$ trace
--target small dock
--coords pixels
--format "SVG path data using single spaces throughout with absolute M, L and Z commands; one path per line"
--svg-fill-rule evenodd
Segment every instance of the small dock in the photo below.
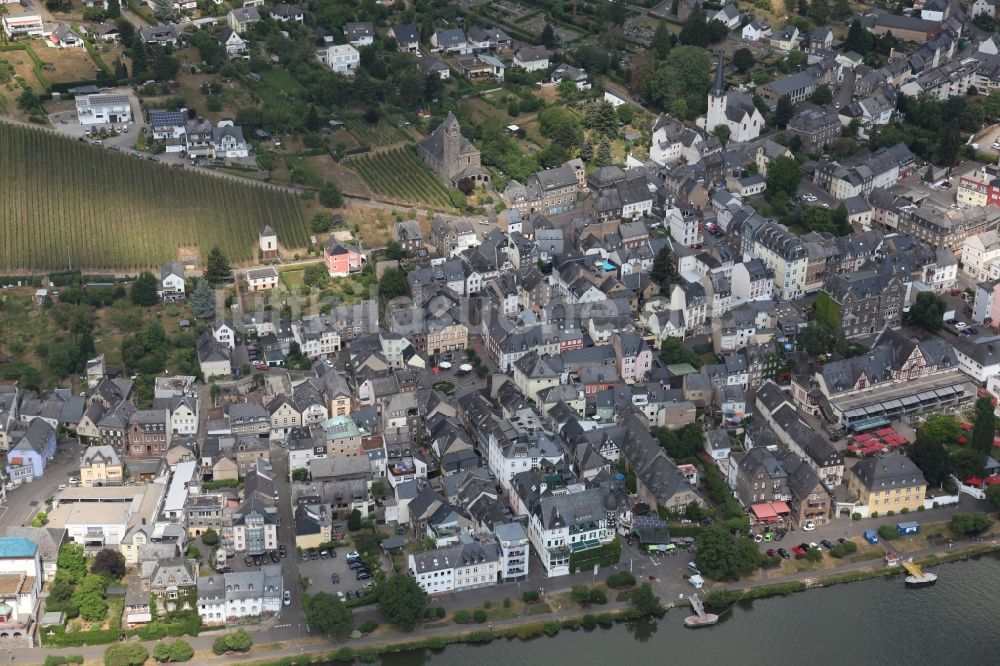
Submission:
M 697 594 L 692 594 L 689 598 L 692 608 L 696 614 L 685 618 L 685 626 L 691 628 L 697 628 L 715 625 L 719 620 L 718 615 L 706 613 L 704 607 Z
M 921 567 L 917 564 L 913 563 L 911 559 L 901 563 L 903 567 L 909 575 L 905 579 L 905 584 L 909 587 L 920 587 L 932 585 L 936 582 L 937 578 L 936 574 L 927 572 L 923 572 Z

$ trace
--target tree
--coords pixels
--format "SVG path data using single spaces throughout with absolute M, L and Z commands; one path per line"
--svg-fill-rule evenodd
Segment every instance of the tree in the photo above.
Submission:
M 342 639 L 350 635 L 353 625 L 353 613 L 340 599 L 328 593 L 321 592 L 303 598 L 306 621 L 310 626 L 316 628 L 331 638 Z
M 154 0 L 154 14 L 157 20 L 161 23 L 167 23 L 171 21 L 175 18 L 171 0 Z
M 962 146 L 960 131 L 957 123 L 948 123 L 940 134 L 937 152 L 938 162 L 943 165 L 948 166 L 952 166 L 957 165 Z
M 119 551 L 106 548 L 98 552 L 91 568 L 92 573 L 100 574 L 112 580 L 120 580 L 125 574 L 125 560 L 123 555 Z
M 354 509 L 350 514 L 347 521 L 348 531 L 355 532 L 361 529 L 362 519 L 361 513 L 358 509 Z
M 195 290 L 189 299 L 189 304 L 193 314 L 198 319 L 210 320 L 214 318 L 216 313 L 216 302 L 215 295 L 207 279 L 201 279 L 198 282 Z
M 987 460 L 987 454 L 970 449 L 961 449 L 953 454 L 951 458 L 952 470 L 955 476 L 961 479 L 982 476 L 985 472 L 985 467 Z
M 119 18 L 121 15 L 120 0 L 109 0 L 106 4 L 107 9 L 106 11 L 108 18 Z
M 163 641 L 159 642 L 154 646 L 153 657 L 157 662 L 171 662 L 176 663 L 190 661 L 193 657 L 194 651 L 190 644 L 182 640 L 178 639 L 170 642 Z
M 398 242 L 393 240 L 388 243 L 384 252 L 385 258 L 391 260 L 398 260 L 403 258 L 404 254 L 402 247 Z
M 949 525 L 950 529 L 957 534 L 968 536 L 978 534 L 984 531 L 992 525 L 993 521 L 985 512 L 973 512 L 971 513 L 957 513 L 953 515 Z
M 925 291 L 918 294 L 910 310 L 910 318 L 913 323 L 932 333 L 936 332 L 942 327 L 944 314 L 948 306 L 942 297 L 932 292 Z
M 245 652 L 249 651 L 253 643 L 252 638 L 244 629 L 240 629 L 234 632 L 220 636 L 213 642 L 212 650 L 215 654 L 220 655 L 229 651 L 238 652 Z
M 201 536 L 201 539 L 204 545 L 210 548 L 217 546 L 220 542 L 220 537 L 217 531 L 209 527 Z
M 39 95 L 30 89 L 26 89 L 18 96 L 18 100 L 17 104 L 20 109 L 26 113 L 31 113 L 36 111 L 39 107 Z
M 933 440 L 943 445 L 955 443 L 962 434 L 961 426 L 958 420 L 952 416 L 943 414 L 932 414 L 917 430 L 917 436 Z
M 802 177 L 798 162 L 793 158 L 785 156 L 780 156 L 770 161 L 767 170 L 767 190 L 772 197 L 782 192 L 789 197 L 794 196 Z
M 718 124 L 713 130 L 713 134 L 718 137 L 723 146 L 727 144 L 731 134 L 731 130 L 729 126 L 725 124 Z
M 319 200 L 322 205 L 331 208 L 339 208 L 343 206 L 343 196 L 341 191 L 337 184 L 331 181 L 325 181 L 319 191 Z
M 600 167 L 609 166 L 613 163 L 613 158 L 610 145 L 607 139 L 602 139 L 601 143 L 600 143 L 595 161 L 596 166 Z
M 207 267 L 204 276 L 210 285 L 214 286 L 222 283 L 231 276 L 231 268 L 227 258 L 218 246 L 214 246 L 210 251 L 207 260 Z
M 985 492 L 985 498 L 995 509 L 1000 509 L 1000 484 L 994 484 L 989 486 L 988 486 Z
M 918 433 L 916 441 L 908 447 L 907 454 L 916 466 L 920 469 L 929 485 L 940 486 L 952 471 L 951 460 L 947 450 L 941 441 Z
M 83 579 L 86 574 L 86 557 L 82 547 L 74 543 L 67 543 L 60 547 L 57 562 L 57 571 L 73 583 L 77 583 Z
M 549 49 L 553 49 L 556 48 L 556 38 L 553 27 L 550 23 L 546 23 L 541 33 L 541 41 L 542 45 Z
M 405 630 L 412 630 L 420 620 L 428 603 L 428 596 L 410 575 L 401 574 L 392 577 L 379 586 L 378 605 L 382 613 L 386 615 L 393 624 Z
M 406 295 L 407 291 L 406 274 L 404 271 L 398 268 L 392 268 L 385 271 L 379 283 L 379 292 L 382 297 L 386 299 L 391 299 Z
M 664 244 L 655 257 L 650 273 L 650 277 L 661 289 L 665 293 L 669 285 L 677 276 L 676 268 L 671 259 L 671 251 L 668 245 Z
M 741 576 L 749 573 L 760 566 L 761 556 L 754 542 L 750 539 L 733 537 L 723 526 L 712 525 L 702 529 L 696 538 L 697 550 L 695 561 L 700 570 L 709 577 L 718 580 L 736 580 Z
M 674 46 L 676 39 L 672 32 L 668 29 L 665 21 L 661 20 L 658 23 L 651 42 L 650 48 L 657 56 L 661 60 L 666 58 L 669 52 Z
M 794 108 L 788 95 L 782 95 L 779 99 L 772 119 L 774 124 L 780 129 L 784 129 L 794 114 Z
M 294 481 L 303 482 L 308 480 L 309 472 L 307 468 L 300 468 L 293 469 L 292 474 L 292 480 Z
M 642 584 L 634 590 L 629 593 L 629 599 L 636 612 L 644 616 L 657 615 L 661 615 L 664 610 L 659 600 L 653 591 L 649 582 Z
M 831 104 L 833 100 L 832 90 L 826 85 L 819 85 L 814 91 L 810 97 L 810 101 L 816 105 L 825 106 Z
M 548 107 L 538 115 L 539 129 L 542 136 L 550 140 L 565 150 L 569 151 L 579 146 L 583 139 L 583 132 L 576 115 L 561 106 L 553 105 Z
M 711 40 L 710 37 L 709 27 L 706 21 L 705 12 L 697 5 L 690 12 L 683 24 L 679 36 L 679 41 L 684 45 L 704 48 L 708 46 Z
M 994 410 L 990 396 L 987 395 L 978 399 L 975 404 L 973 420 L 973 428 L 971 433 L 970 446 L 974 450 L 987 455 L 992 452 L 994 439 L 996 432 L 996 420 L 994 416 Z
M 139 643 L 122 643 L 110 646 L 104 651 L 104 660 L 105 666 L 142 666 L 147 660 L 149 656 L 149 652 L 145 646 Z
M 700 368 L 702 364 L 701 358 L 692 350 L 684 346 L 682 342 L 677 338 L 673 337 L 668 337 L 662 341 L 660 351 L 660 360 L 665 365 L 684 363 L 689 364 L 696 368 Z
M 73 603 L 79 607 L 81 617 L 88 622 L 99 622 L 105 619 L 108 609 L 108 604 L 105 597 L 107 582 L 103 576 L 93 573 L 86 575 L 77 586 L 73 595 Z
M 750 49 L 744 47 L 736 50 L 733 54 L 732 63 L 738 72 L 743 73 L 750 70 L 756 63 L 755 57 Z
M 140 306 L 147 307 L 157 304 L 159 300 L 157 293 L 157 281 L 153 274 L 147 271 L 143 271 L 138 276 L 135 283 L 132 286 L 130 296 L 133 303 Z
M 314 215 L 310 222 L 310 230 L 314 233 L 326 233 L 331 229 L 333 222 L 333 218 L 332 214 L 326 211 L 320 211 Z

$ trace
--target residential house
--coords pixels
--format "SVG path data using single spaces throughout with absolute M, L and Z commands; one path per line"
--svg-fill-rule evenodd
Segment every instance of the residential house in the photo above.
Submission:
M 340 277 L 361 271 L 367 258 L 360 248 L 354 245 L 339 242 L 335 238 L 331 238 L 324 246 L 324 260 L 330 277 Z
M 260 21 L 261 17 L 257 8 L 252 6 L 243 6 L 245 7 L 231 9 L 227 15 L 226 21 L 228 26 L 237 34 L 242 35 L 248 32 L 252 25 Z
M 320 61 L 334 72 L 343 76 L 353 76 L 355 71 L 360 65 L 360 54 L 357 49 L 349 44 L 343 44 L 339 45 L 332 45 L 325 49 L 317 51 L 317 55 Z
M 133 116 L 129 96 L 125 94 L 113 93 L 99 93 L 101 94 L 82 95 L 75 97 L 75 103 L 78 122 L 82 125 L 94 125 L 124 123 L 129 123 L 133 121 Z
M 345 23 L 343 30 L 345 36 L 350 44 L 356 48 L 373 45 L 374 41 L 374 26 L 371 22 L 363 21 L 358 22 L 351 22 Z
M 513 57 L 513 66 L 524 69 L 524 70 L 530 72 L 542 70 L 549 68 L 549 54 L 547 49 L 542 46 L 523 46 L 516 51 Z
M 80 474 L 81 486 L 86 487 L 114 485 L 121 485 L 124 481 L 124 468 L 121 459 L 113 447 L 97 445 L 86 448 L 81 455 L 80 468 Z
M 403 52 L 416 53 L 419 49 L 420 36 L 417 27 L 413 24 L 407 24 L 390 27 L 386 34 L 391 38 L 395 40 L 397 51 Z

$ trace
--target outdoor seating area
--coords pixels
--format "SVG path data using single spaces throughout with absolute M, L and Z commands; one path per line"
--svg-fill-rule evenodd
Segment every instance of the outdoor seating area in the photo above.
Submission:
M 886 427 L 873 432 L 851 436 L 852 444 L 848 445 L 847 450 L 862 457 L 889 452 L 890 450 L 906 446 L 909 442 L 891 427 Z

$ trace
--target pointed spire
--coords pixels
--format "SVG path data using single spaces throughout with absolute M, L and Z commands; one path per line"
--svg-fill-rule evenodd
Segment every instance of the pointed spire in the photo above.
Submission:
M 443 125 L 446 127 L 458 126 L 458 123 L 457 119 L 452 111 L 449 112 Z
M 722 97 L 725 93 L 724 66 L 724 55 L 720 54 L 715 79 L 715 84 L 710 94 L 716 97 Z

